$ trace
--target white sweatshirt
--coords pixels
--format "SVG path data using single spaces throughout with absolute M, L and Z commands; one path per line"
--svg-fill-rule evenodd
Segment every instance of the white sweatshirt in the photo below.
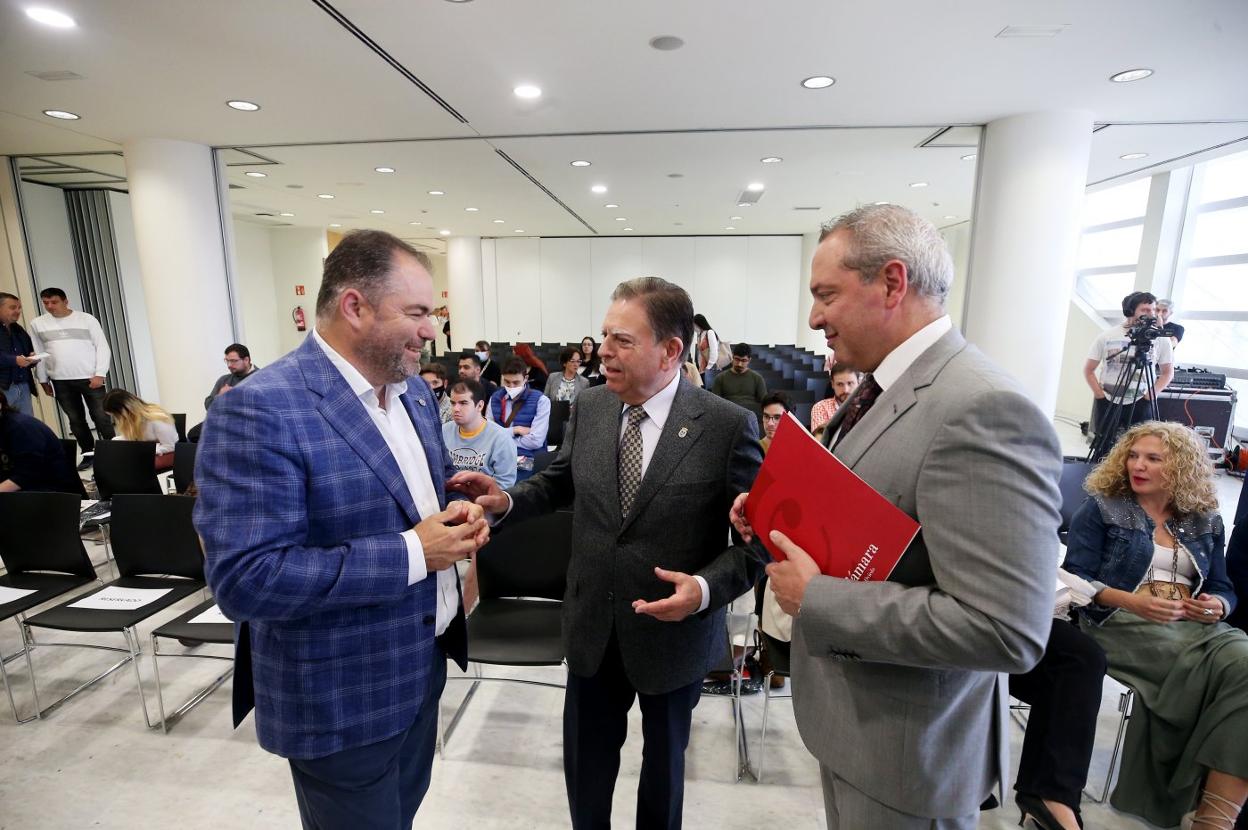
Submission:
M 29 333 L 32 339 L 35 353 L 48 353 L 51 357 L 36 364 L 37 381 L 58 380 L 79 380 L 108 374 L 111 358 L 111 352 L 99 323 L 92 315 L 75 310 L 61 319 L 49 314 L 40 315 L 31 322 Z

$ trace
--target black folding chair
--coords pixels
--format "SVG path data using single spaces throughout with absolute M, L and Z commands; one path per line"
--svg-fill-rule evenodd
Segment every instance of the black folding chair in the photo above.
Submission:
M 186 413 L 171 413 L 179 443 L 187 441 L 186 421 L 187 419 Z
M 156 441 L 134 441 L 106 440 L 97 442 L 94 460 L 95 479 L 101 500 L 110 500 L 115 493 L 160 495 L 162 491 L 155 470 L 155 457 Z
M 1071 521 L 1074 514 L 1089 497 L 1083 486 L 1094 465 L 1081 457 L 1065 456 L 1063 460 L 1063 465 L 1059 485 L 1062 501 L 1060 510 L 1061 518 L 1058 534 L 1061 543 L 1066 543 Z
M 552 401 L 548 427 L 547 445 L 557 448 L 561 446 L 563 440 L 566 424 L 570 416 L 571 403 L 564 401 Z
M 532 667 L 561 665 L 564 661 L 561 620 L 563 599 L 571 553 L 572 513 L 558 511 L 505 528 L 475 555 L 480 601 L 467 620 L 468 661 L 473 665 L 474 675 L 449 678 L 473 681 L 471 686 L 442 733 L 438 746 L 444 748 L 466 707 L 482 681 L 498 681 L 565 689 L 565 684 L 515 678 L 482 676 L 481 665 Z
M 24 637 L 32 649 L 50 646 L 89 648 L 124 653 L 125 657 L 98 676 L 86 682 L 46 707 L 40 705 L 35 677 L 32 672 L 32 689 L 39 718 L 128 663 L 133 665 L 145 722 L 149 728 L 153 726 L 143 693 L 138 663 L 141 647 L 136 630 L 137 625 L 205 587 L 202 550 L 192 522 L 193 498 L 184 496 L 117 494 L 112 501 L 112 533 L 115 562 L 120 576 L 99 589 L 30 617 L 23 622 Z M 81 607 L 80 603 L 111 588 L 164 590 L 163 594 L 135 607 L 99 609 Z M 83 643 L 45 643 L 36 641 L 31 631 L 36 628 L 85 633 L 121 632 L 126 648 Z
M 772 694 L 771 683 L 773 676 L 787 678 L 791 677 L 790 651 L 791 643 L 777 640 L 759 629 L 764 648 L 768 653 L 771 666 L 771 670 L 765 675 L 763 684 L 764 700 L 761 728 L 758 765 L 755 777 L 756 784 L 762 782 L 769 714 L 769 703 L 772 698 L 792 698 L 792 693 L 780 695 Z
M 198 443 L 181 441 L 175 445 L 175 453 L 173 471 L 173 479 L 177 493 L 185 494 L 194 480 L 194 467 Z
M 171 621 L 162 625 L 151 633 L 151 654 L 157 693 L 157 700 L 162 732 L 166 734 L 184 715 L 218 689 L 233 673 L 233 648 L 229 655 L 199 654 L 188 652 L 159 652 L 158 639 L 177 639 L 183 646 L 191 647 L 209 644 L 234 646 L 234 623 L 210 622 L 195 622 L 196 618 L 215 608 L 216 602 L 210 599 L 203 602 Z M 174 711 L 166 715 L 159 669 L 159 657 L 187 657 L 199 659 L 226 660 L 231 666 L 211 683 L 194 694 Z
M 60 439 L 65 452 L 70 473 L 74 482 L 76 482 L 77 488 L 75 492 L 82 500 L 86 500 L 88 497 L 85 487 L 77 470 L 77 444 L 75 439 Z
M 23 624 L 26 612 L 97 579 L 95 573 L 77 530 L 79 499 L 70 493 L 0 493 L 0 526 L 5 530 L 0 536 L 0 558 L 7 572 L 0 576 L 0 587 L 25 593 L 0 604 L 0 621 L 13 617 L 22 635 L 22 647 L 12 655 L 0 656 L 0 674 L 16 721 L 21 724 L 35 719 L 37 715 L 22 719 L 18 713 L 5 664 L 24 655 L 33 682 L 29 644 Z

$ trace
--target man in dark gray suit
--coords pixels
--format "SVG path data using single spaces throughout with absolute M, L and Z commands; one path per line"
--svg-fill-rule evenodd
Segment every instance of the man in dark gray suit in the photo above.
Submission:
M 826 225 L 812 264 L 810 327 L 822 330 L 839 360 L 871 373 L 828 425 L 823 440 L 856 474 L 922 524 L 922 530 L 887 582 L 857 582 L 821 576 L 813 560 L 780 533 L 771 539 L 789 554 L 785 562 L 767 566 L 781 608 L 796 616 L 792 657 L 796 718 L 805 744 L 820 761 L 829 829 L 974 828 L 980 806 L 1006 778 L 1006 673 L 1027 671 L 1041 658 L 1050 628 L 1058 551 L 1060 447 L 1050 422 L 1009 377 L 954 331 L 943 306 L 953 275 L 952 261 L 935 226 L 903 207 L 886 205 L 862 207 Z M 733 508 L 733 524 L 747 535 L 739 501 Z
M 728 509 L 737 495 L 749 490 L 762 459 L 754 415 L 686 382 L 680 370 L 693 330 L 693 306 L 686 291 L 652 276 L 620 284 L 604 320 L 600 353 L 606 385 L 582 391 L 573 409 L 559 456 L 544 472 L 504 493 L 482 473 L 459 473 L 449 482 L 502 521 L 501 532 L 512 523 L 573 504 L 575 515 L 563 630 L 569 673 L 564 714 L 564 765 L 573 828 L 609 828 L 612 798 L 630 708 L 639 696 L 643 720 L 644 747 L 637 806 L 638 828 L 680 828 L 683 798 L 684 754 L 703 677 L 726 648 L 724 608 L 759 578 L 765 557 L 753 548 L 729 544 Z

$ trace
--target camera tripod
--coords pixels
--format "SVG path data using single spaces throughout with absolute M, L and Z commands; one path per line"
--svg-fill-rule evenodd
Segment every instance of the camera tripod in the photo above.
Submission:
M 1097 462 L 1108 453 L 1116 441 L 1120 431 L 1136 423 L 1136 408 L 1142 404 L 1146 407 L 1147 417 L 1141 420 L 1160 420 L 1156 399 L 1151 396 L 1156 384 L 1156 377 L 1151 358 L 1152 341 L 1132 338 L 1125 348 L 1135 351 L 1129 361 L 1124 364 L 1112 388 L 1117 390 L 1116 394 L 1105 397 L 1106 406 L 1101 418 L 1102 423 L 1094 424 L 1095 437 L 1087 458 L 1089 462 Z M 1128 413 L 1124 425 L 1124 413 Z M 1150 395 L 1143 398 L 1145 391 Z

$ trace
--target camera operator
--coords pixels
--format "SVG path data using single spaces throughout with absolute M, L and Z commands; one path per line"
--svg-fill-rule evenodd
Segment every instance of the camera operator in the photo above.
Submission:
M 1099 444 L 1106 429 L 1117 432 L 1149 419 L 1152 408 L 1149 404 L 1170 382 L 1174 374 L 1171 341 L 1158 323 L 1156 317 L 1155 296 L 1148 292 L 1134 292 L 1123 299 L 1122 308 L 1125 318 L 1121 325 L 1101 333 L 1092 344 L 1084 369 L 1084 377 L 1095 398 L 1092 419 L 1093 428 Z M 1145 353 L 1155 381 L 1150 386 L 1133 367 L 1139 353 Z M 1112 444 L 1112 437 L 1105 445 Z

